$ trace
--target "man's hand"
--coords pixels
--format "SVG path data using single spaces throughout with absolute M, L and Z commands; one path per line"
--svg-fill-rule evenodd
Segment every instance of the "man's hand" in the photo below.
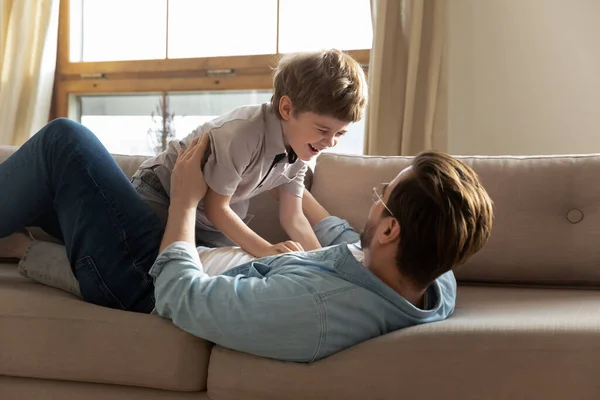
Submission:
M 201 168 L 201 162 L 209 143 L 209 136 L 205 134 L 193 140 L 187 149 L 180 151 L 171 175 L 171 185 L 170 190 L 171 206 L 178 208 L 185 209 L 196 208 L 207 192 L 207 186 Z

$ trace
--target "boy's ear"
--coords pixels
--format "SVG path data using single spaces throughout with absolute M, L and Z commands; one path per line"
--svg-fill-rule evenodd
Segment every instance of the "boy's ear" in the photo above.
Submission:
M 286 95 L 285 95 L 280 98 L 279 105 L 279 112 L 283 120 L 288 120 L 292 118 L 293 106 L 290 98 Z

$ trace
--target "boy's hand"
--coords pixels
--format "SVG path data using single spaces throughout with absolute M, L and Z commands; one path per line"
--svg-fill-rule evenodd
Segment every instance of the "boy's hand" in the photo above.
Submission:
M 195 209 L 207 192 L 207 186 L 201 168 L 201 162 L 209 143 L 209 135 L 203 135 L 191 142 L 187 149 L 179 152 L 171 177 L 170 197 L 172 206 L 184 209 Z
M 282 242 L 269 246 L 263 253 L 258 256 L 263 257 L 280 254 L 290 252 L 300 251 L 304 251 L 303 247 L 297 242 L 289 240 L 288 241 Z

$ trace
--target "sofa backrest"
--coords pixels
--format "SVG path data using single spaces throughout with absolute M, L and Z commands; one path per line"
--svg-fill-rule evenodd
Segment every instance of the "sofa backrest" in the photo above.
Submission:
M 507 157 L 471 156 L 457 157 L 476 170 L 495 205 L 495 219 L 491 237 L 486 246 L 468 262 L 456 271 L 457 278 L 462 281 L 516 283 L 539 283 L 555 285 L 600 285 L 600 155 Z M 319 157 L 315 170 L 311 191 L 320 203 L 332 213 L 346 219 L 355 227 L 363 228 L 371 203 L 372 187 L 380 182 L 390 181 L 397 173 L 410 164 L 411 157 L 388 157 L 350 156 L 326 154 Z
M 471 156 L 457 157 L 476 170 L 495 203 L 495 220 L 491 237 L 487 245 L 467 263 L 456 271 L 457 278 L 464 282 L 510 283 L 600 286 L 600 155 L 511 157 L 509 156 Z M 381 182 L 389 181 L 401 170 L 410 164 L 412 157 L 385 157 L 324 154 L 319 157 L 312 180 L 311 192 L 331 213 L 346 219 L 359 230 L 363 228 L 371 203 L 372 187 Z M 262 194 L 252 200 L 249 213 L 255 215 L 249 226 L 272 243 L 287 239 L 278 222 L 276 203 L 269 194 Z M 115 155 L 115 159 L 130 177 L 146 157 Z M 13 152 L 14 148 L 0 147 L 0 162 Z

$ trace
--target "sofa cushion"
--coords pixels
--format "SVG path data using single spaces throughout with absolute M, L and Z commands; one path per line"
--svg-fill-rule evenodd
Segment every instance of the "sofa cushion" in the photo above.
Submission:
M 15 264 L 0 264 L 0 375 L 137 386 L 180 391 L 205 390 L 208 363 L 211 345 L 176 328 L 171 322 L 157 316 L 120 311 L 101 307 L 86 303 L 66 293 L 39 284 L 19 276 Z
M 505 156 L 483 157 L 471 156 L 459 157 L 479 174 L 495 205 L 496 216 L 490 240 L 487 245 L 466 264 L 457 270 L 457 278 L 462 281 L 505 282 L 600 286 L 600 155 L 568 156 L 509 157 Z M 331 213 L 347 219 L 357 228 L 362 229 L 371 203 L 371 188 L 377 183 L 390 180 L 411 162 L 411 157 L 378 157 L 325 154 L 318 158 L 311 191 L 315 196 Z
M 18 147 L 14 146 L 0 145 L 0 162 L 2 162 L 18 149 Z
M 515 399 L 565 399 L 574 396 L 581 399 L 600 399 L 600 385 L 596 382 L 600 365 L 600 291 L 539 288 L 535 289 L 463 286 L 459 288 L 456 313 L 445 321 L 408 328 L 371 340 L 312 364 L 297 364 L 268 360 L 217 347 L 213 351 L 209 368 L 208 395 L 212 400 L 255 399 L 380 399 Z
M 144 161 L 149 158 L 148 156 L 132 155 L 122 155 L 116 154 L 112 156 L 127 176 L 128 176 L 130 179 Z
M 37 379 L 0 376 L 0 399 L 5 400 L 59 400 L 70 399 L 95 400 L 210 400 L 205 392 L 178 392 L 126 386 L 79 382 Z

